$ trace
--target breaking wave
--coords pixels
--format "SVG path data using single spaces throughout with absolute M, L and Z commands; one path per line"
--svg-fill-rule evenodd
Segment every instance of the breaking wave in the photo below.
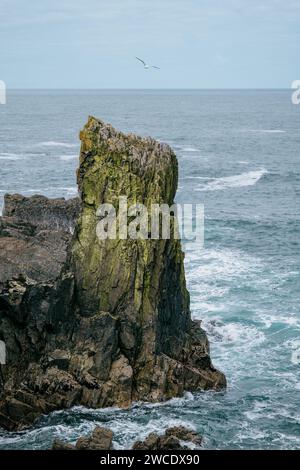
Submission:
M 80 158 L 78 156 L 78 154 L 73 154 L 71 155 L 60 155 L 60 157 L 59 158 L 64 161 L 68 161 Z
M 262 129 L 258 130 L 251 130 L 251 132 L 261 133 L 266 134 L 279 134 L 286 133 L 286 131 L 285 130 L 275 129 Z
M 22 157 L 20 155 L 12 153 L 1 153 L 0 155 L 0 159 L 3 160 L 18 160 Z
M 44 142 L 40 142 L 35 146 L 50 147 L 57 147 L 74 148 L 79 147 L 79 144 L 77 143 L 69 143 L 54 141 L 46 141 Z
M 237 175 L 230 176 L 217 178 L 210 178 L 206 183 L 201 185 L 194 190 L 196 191 L 211 191 L 224 190 L 230 188 L 236 188 L 250 186 L 254 185 L 267 173 L 268 173 L 266 169 L 257 170 L 251 171 Z

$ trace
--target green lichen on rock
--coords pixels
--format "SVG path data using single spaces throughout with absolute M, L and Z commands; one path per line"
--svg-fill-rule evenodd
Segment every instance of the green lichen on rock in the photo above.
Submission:
M 178 166 L 176 157 L 171 148 L 152 139 L 122 134 L 109 125 L 91 117 L 80 135 L 81 141 L 80 166 L 78 172 L 78 184 L 82 200 L 82 210 L 72 251 L 72 268 L 75 274 L 77 298 L 81 313 L 88 316 L 99 310 L 108 311 L 116 316 L 118 322 L 120 351 L 128 360 L 133 370 L 132 399 L 160 400 L 182 393 L 183 389 L 219 388 L 225 385 L 224 377 L 210 365 L 206 336 L 203 331 L 191 321 L 188 293 L 186 287 L 184 271 L 184 257 L 179 239 L 140 240 L 98 240 L 96 233 L 97 216 L 96 211 L 100 204 L 109 203 L 118 208 L 119 196 L 127 196 L 128 204 L 142 203 L 150 210 L 152 204 L 173 204 L 178 182 Z M 197 369 L 195 365 L 200 356 L 205 369 Z

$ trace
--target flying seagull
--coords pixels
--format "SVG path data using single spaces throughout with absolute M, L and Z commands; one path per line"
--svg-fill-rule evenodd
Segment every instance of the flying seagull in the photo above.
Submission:
M 161 68 L 156 66 L 150 65 L 149 65 L 143 60 L 137 57 L 136 58 L 137 60 L 141 62 L 144 66 L 145 70 L 146 69 L 152 68 L 159 69 Z

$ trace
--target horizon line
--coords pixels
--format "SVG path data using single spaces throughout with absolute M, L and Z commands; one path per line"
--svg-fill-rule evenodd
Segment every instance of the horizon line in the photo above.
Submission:
M 234 87 L 218 88 L 78 88 L 72 87 L 68 88 L 48 87 L 23 88 L 11 87 L 13 88 L 6 87 L 6 91 L 282 91 L 291 90 L 291 88 L 275 88 L 254 87 L 250 88 L 244 87 L 238 88 Z

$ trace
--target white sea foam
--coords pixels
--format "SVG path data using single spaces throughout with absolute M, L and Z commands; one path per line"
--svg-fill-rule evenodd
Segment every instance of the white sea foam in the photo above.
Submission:
M 36 146 L 49 147 L 59 147 L 74 148 L 79 147 L 79 144 L 77 143 L 69 143 L 54 141 L 44 141 L 46 142 L 41 142 L 36 144 Z
M 17 154 L 9 153 L 1 153 L 0 155 L 0 159 L 3 160 L 11 160 L 13 161 L 20 160 L 21 156 Z
M 264 402 L 259 401 L 255 401 L 253 404 L 252 409 L 250 410 L 245 411 L 244 414 L 250 421 L 255 421 L 265 415 L 265 411 L 269 408 L 269 404 Z
M 264 333 L 260 331 L 254 326 L 248 326 L 241 323 L 236 322 L 224 323 L 219 318 L 212 320 L 209 318 L 203 320 L 203 326 L 206 331 L 212 336 L 222 340 L 223 343 L 234 343 L 236 350 L 237 350 L 241 347 L 245 347 L 249 348 L 257 345 L 262 343 L 265 339 Z
M 250 130 L 250 132 L 260 133 L 267 134 L 279 134 L 286 133 L 286 131 L 285 130 L 277 129 L 256 129 L 258 130 L 253 129 L 255 130 Z
M 197 147 L 189 146 L 184 146 L 180 149 L 184 152 L 197 152 L 200 150 L 196 148 Z
M 166 417 L 165 413 L 160 413 L 161 406 L 165 407 L 172 406 L 176 409 L 182 407 L 183 403 L 191 400 L 194 397 L 190 394 L 182 398 L 174 399 L 161 404 L 136 404 L 130 409 L 129 413 L 124 413 L 118 408 L 110 408 L 93 410 L 83 407 L 76 407 L 71 409 L 72 415 L 79 415 L 80 421 L 77 425 L 59 424 L 55 424 L 52 426 L 44 426 L 41 431 L 46 433 L 44 435 L 50 442 L 55 436 L 70 442 L 75 442 L 79 436 L 90 434 L 96 425 L 103 425 L 103 419 L 106 426 L 114 432 L 114 448 L 119 449 L 130 448 L 136 439 L 143 440 L 152 432 L 156 432 L 162 434 L 167 428 L 182 425 L 190 429 L 195 430 L 195 426 L 187 419 L 174 418 L 170 412 L 170 416 Z M 150 406 L 153 411 L 151 414 L 152 418 L 147 422 L 143 422 L 142 428 L 139 421 L 136 417 L 141 416 Z M 39 430 L 33 430 L 28 432 L 30 440 L 27 435 L 26 441 L 32 442 L 36 437 Z M 62 418 L 66 412 L 60 410 L 51 414 L 57 420 L 61 414 Z M 86 418 L 80 417 L 82 414 L 86 414 Z M 146 415 L 150 415 L 146 411 Z
M 288 316 L 286 312 L 281 313 L 277 311 L 273 314 L 268 311 L 264 311 L 260 316 L 260 320 L 268 330 L 272 325 L 281 323 L 279 324 L 285 325 L 278 330 L 274 332 L 271 331 L 266 333 L 269 337 L 280 334 L 280 331 L 284 331 L 291 328 L 300 328 L 299 318 L 297 314 L 290 313 Z
M 74 154 L 70 155 L 60 155 L 59 158 L 64 161 L 68 161 L 77 159 L 79 158 L 78 154 Z
M 176 407 L 180 407 L 184 405 L 186 403 L 194 400 L 194 395 L 190 392 L 184 392 L 183 396 L 179 397 L 174 397 L 168 400 L 161 402 L 154 402 L 156 403 L 148 402 L 136 402 L 135 405 L 136 407 L 141 406 L 143 406 L 147 408 L 168 407 L 169 406 Z
M 18 193 L 26 195 L 36 194 L 48 196 L 48 198 L 50 193 L 52 195 L 49 197 L 63 197 L 62 194 L 68 196 L 73 196 L 78 194 L 78 190 L 76 186 L 72 186 L 70 187 L 49 187 L 24 189 L 20 188 L 16 189 L 8 189 L 4 190 L 0 189 L 0 194 L 11 193 Z
M 206 177 L 200 176 L 187 176 L 180 179 L 184 180 L 188 180 L 190 179 L 203 180 L 207 181 L 210 180 L 214 180 L 215 178 Z
M 238 442 L 242 442 L 250 440 L 259 441 L 268 437 L 268 433 L 257 428 L 255 429 L 249 429 L 245 426 L 243 426 L 242 431 L 240 431 L 236 434 L 236 438 Z
M 191 293 L 191 305 L 192 313 L 194 318 L 203 320 L 203 327 L 207 331 L 213 342 L 221 342 L 225 344 L 233 343 L 235 348 L 245 348 L 259 344 L 265 339 L 265 335 L 256 326 L 246 325 L 242 322 L 234 321 L 223 322 L 223 316 L 228 312 L 228 300 L 234 279 L 238 280 L 240 285 L 241 279 L 245 279 L 246 285 L 250 285 L 253 274 L 257 275 L 265 266 L 260 259 L 249 255 L 239 250 L 223 249 L 204 249 L 200 251 L 191 244 L 187 244 L 187 253 L 185 261 L 188 287 Z
M 284 407 L 275 408 L 267 402 L 255 401 L 251 410 L 245 411 L 244 414 L 250 421 L 256 421 L 260 419 L 264 419 L 267 414 L 268 419 L 272 419 L 277 420 L 283 417 L 288 419 L 293 420 L 298 423 L 300 422 L 300 415 L 293 410 L 291 410 L 288 404 Z
M 146 423 L 141 427 L 138 422 L 136 422 L 126 419 L 113 419 L 109 427 L 114 432 L 116 440 L 114 443 L 115 448 L 119 449 L 126 448 L 130 448 L 136 439 L 143 440 L 151 433 L 155 432 L 162 435 L 166 429 L 176 426 L 183 426 L 190 429 L 195 429 L 195 427 L 191 425 L 191 421 L 170 417 L 163 415 L 160 417 L 152 419 Z
M 300 341 L 299 337 L 290 340 L 284 343 L 284 346 L 289 348 L 291 351 L 291 363 L 298 366 L 300 363 Z
M 0 159 L 3 160 L 19 160 L 23 159 L 23 160 L 29 157 L 42 157 L 47 155 L 44 153 L 15 153 L 3 152 L 1 153 L 0 154 Z
M 266 173 L 268 173 L 266 169 L 262 168 L 263 169 L 251 171 L 237 175 L 230 176 L 211 179 L 207 183 L 203 184 L 193 190 L 197 191 L 212 191 L 223 190 L 233 188 L 237 188 L 255 185 Z
M 78 193 L 78 188 L 75 186 L 71 186 L 73 187 L 62 187 L 52 188 L 48 188 L 48 191 L 52 191 L 54 190 L 59 192 L 67 193 L 67 195 L 72 196 L 77 195 Z
M 261 265 L 259 258 L 255 258 L 239 250 L 221 249 L 205 249 L 198 251 L 196 247 L 192 252 L 187 251 L 186 257 L 187 275 L 188 281 L 197 281 L 202 280 L 206 281 L 211 280 L 215 280 L 218 278 L 226 278 L 251 272 L 257 272 Z M 191 247 L 193 244 L 187 244 L 187 247 Z
M 191 152 L 191 153 L 195 152 L 199 152 L 199 150 L 197 147 L 190 145 L 181 145 L 177 144 L 169 143 L 170 146 L 177 151 L 182 152 Z

